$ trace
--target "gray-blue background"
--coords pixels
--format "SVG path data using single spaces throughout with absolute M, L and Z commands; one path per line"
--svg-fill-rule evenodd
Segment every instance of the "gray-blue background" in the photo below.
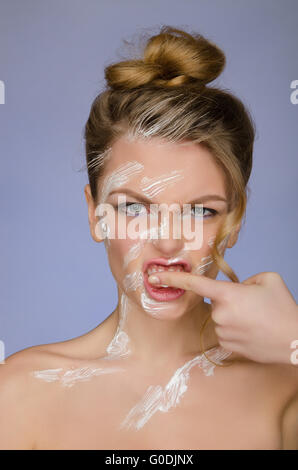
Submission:
M 117 302 L 115 282 L 110 272 L 103 243 L 97 245 L 90 237 L 83 187 L 87 182 L 87 173 L 77 171 L 84 165 L 83 130 L 92 101 L 103 86 L 103 68 L 112 61 L 121 59 L 123 39 L 130 39 L 146 28 L 157 28 L 164 24 L 192 29 L 215 41 L 226 53 L 227 67 L 215 84 L 229 88 L 241 98 L 251 111 L 257 127 L 253 169 L 250 186 L 252 192 L 248 207 L 246 223 L 235 248 L 226 252 L 226 259 L 242 280 L 260 271 L 276 271 L 280 273 L 297 300 L 296 242 L 297 238 L 297 138 L 298 106 L 290 102 L 290 83 L 298 78 L 298 1 L 248 0 L 162 0 L 0 0 L 0 78 L 5 84 L 5 104 L 0 105 L 1 207 L 1 254 L 0 339 L 5 342 L 7 356 L 28 346 L 65 340 L 85 333 L 97 325 L 112 312 Z

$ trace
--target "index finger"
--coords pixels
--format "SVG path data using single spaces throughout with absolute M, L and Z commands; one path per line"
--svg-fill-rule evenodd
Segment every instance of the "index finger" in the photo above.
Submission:
M 148 277 L 149 282 L 151 277 L 158 277 L 160 280 L 160 284 L 164 284 L 175 287 L 193 291 L 199 295 L 215 300 L 220 300 L 225 298 L 228 291 L 234 288 L 233 283 L 229 281 L 224 281 L 212 279 L 202 275 L 195 275 L 181 271 L 162 271 Z M 149 284 L 154 285 L 158 288 L 158 284 Z

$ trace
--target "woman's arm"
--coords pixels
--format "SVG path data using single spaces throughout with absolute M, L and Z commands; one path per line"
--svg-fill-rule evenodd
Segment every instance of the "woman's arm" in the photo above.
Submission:
M 212 310 L 212 319 L 216 323 L 215 330 L 218 340 L 222 347 L 257 362 L 290 364 L 297 368 L 298 374 L 298 364 L 294 359 L 298 356 L 292 348 L 297 348 L 298 342 L 298 307 L 293 297 L 282 278 L 277 272 L 263 272 L 255 275 L 240 283 L 212 279 L 202 275 L 197 276 L 184 272 L 165 271 L 149 277 L 149 283 L 152 277 L 160 279 L 160 283 L 181 288 L 187 290 L 191 290 L 201 296 L 211 298 Z

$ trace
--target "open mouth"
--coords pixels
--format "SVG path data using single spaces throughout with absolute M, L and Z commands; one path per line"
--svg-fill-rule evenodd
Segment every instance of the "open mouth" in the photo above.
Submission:
M 158 274 L 158 272 L 169 271 L 173 272 L 175 271 L 177 272 L 186 271 L 187 266 L 184 264 L 173 264 L 168 266 L 155 263 L 150 263 L 147 268 L 144 272 L 144 284 L 146 289 L 150 296 L 156 300 L 161 301 L 167 301 L 176 300 L 184 294 L 185 290 L 180 288 L 172 287 L 164 285 L 154 286 L 150 284 L 148 280 L 148 276 L 152 274 Z

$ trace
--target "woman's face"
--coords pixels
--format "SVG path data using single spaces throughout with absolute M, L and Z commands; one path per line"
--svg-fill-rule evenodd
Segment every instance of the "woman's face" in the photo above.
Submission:
M 191 273 L 215 278 L 218 272 L 210 256 L 212 243 L 228 208 L 226 197 L 225 180 L 222 170 L 216 165 L 210 152 L 201 145 L 188 142 L 180 143 L 170 143 L 158 138 L 131 140 L 124 137 L 113 144 L 111 156 L 107 161 L 104 173 L 99 186 L 99 197 L 98 202 L 111 204 L 115 210 L 115 238 L 106 239 L 105 244 L 112 273 L 118 285 L 118 293 L 125 293 L 134 304 L 149 314 L 160 317 L 175 318 L 196 307 L 204 299 L 189 290 L 174 300 L 162 301 L 154 299 L 144 285 L 144 263 L 154 258 L 172 259 L 180 257 L 191 265 Z M 202 245 L 197 249 L 189 249 L 190 243 L 182 234 L 180 238 L 173 238 L 173 214 L 169 213 L 169 237 L 161 238 L 166 221 L 159 218 L 159 232 L 152 230 L 149 222 L 150 204 L 170 204 L 179 203 L 183 212 L 183 204 L 192 203 L 193 208 L 188 212 L 192 229 L 199 216 L 202 226 Z M 98 218 L 90 217 L 90 208 L 91 202 L 89 196 L 89 216 L 93 238 L 99 241 Z M 112 225 L 110 216 L 105 218 L 107 232 L 111 233 Z M 195 209 L 194 203 L 203 204 L 203 213 Z M 124 238 L 119 238 L 119 225 L 123 233 L 124 226 Z M 132 239 L 132 225 L 136 238 Z M 122 196 L 122 201 L 118 204 L 118 196 Z M 122 203 L 125 195 L 126 206 Z M 143 230 L 146 223 L 148 229 Z

